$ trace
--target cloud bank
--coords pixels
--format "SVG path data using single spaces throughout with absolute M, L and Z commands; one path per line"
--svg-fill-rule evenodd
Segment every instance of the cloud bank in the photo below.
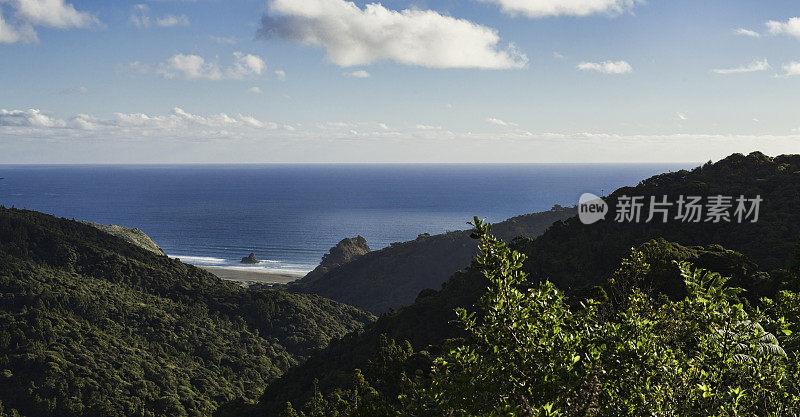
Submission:
M 207 115 L 193 114 L 178 107 L 166 114 L 116 113 L 104 118 L 82 113 L 63 120 L 41 110 L 0 110 L 0 139 L 4 144 L 0 163 L 97 163 L 98 150 L 102 150 L 105 163 L 161 163 L 328 162 L 617 162 L 633 160 L 652 162 L 677 161 L 696 161 L 698 152 L 711 159 L 727 156 L 732 152 L 746 153 L 757 149 L 770 154 L 786 153 L 795 147 L 800 135 L 796 130 L 782 135 L 766 134 L 622 134 L 595 132 L 530 132 L 514 127 L 500 126 L 482 132 L 452 131 L 440 126 L 419 125 L 394 126 L 379 122 L 334 122 L 315 125 L 264 122 L 251 116 L 221 113 Z
M 228 66 L 222 69 L 217 61 L 208 61 L 200 55 L 177 53 L 160 64 L 153 66 L 136 61 L 125 66 L 126 71 L 142 74 L 154 73 L 168 79 L 179 78 L 187 80 L 210 80 L 214 81 L 225 80 L 242 80 L 255 78 L 263 74 L 268 66 L 262 58 L 256 55 L 243 53 L 238 51 L 233 53 L 235 60 Z
M 377 61 L 389 60 L 408 65 L 436 68 L 466 68 L 503 69 L 522 68 L 528 63 L 527 57 L 516 50 L 511 43 L 504 50 L 498 47 L 500 38 L 496 30 L 461 19 L 445 16 L 431 10 L 408 9 L 400 11 L 390 10 L 377 3 L 367 4 L 363 10 L 352 2 L 344 0 L 272 0 L 268 7 L 268 13 L 263 16 L 259 36 L 267 38 L 276 36 L 292 42 L 325 48 L 327 60 L 339 66 L 346 67 L 370 64 Z
M 65 121 L 52 118 L 37 109 L 23 110 L 12 110 L 0 109 L 0 126 L 31 127 L 66 127 L 67 125 Z
M 39 109 L 19 110 L 12 110 L 0 109 L 0 127 L 52 128 L 81 130 L 85 131 L 104 130 L 113 130 L 135 128 L 141 131 L 156 130 L 160 131 L 177 130 L 196 128 L 248 128 L 273 130 L 278 128 L 277 123 L 263 122 L 253 117 L 240 114 L 232 116 L 222 113 L 205 116 L 190 113 L 176 106 L 171 113 L 164 115 L 149 115 L 142 113 L 114 113 L 114 117 L 105 119 L 85 114 L 79 114 L 67 119 L 60 119 L 52 117 Z
M 713 73 L 725 75 L 730 74 L 747 73 L 754 72 L 763 71 L 771 69 L 771 67 L 767 60 L 768 59 L 763 59 L 754 61 L 749 65 L 723 69 L 713 69 L 712 71 Z

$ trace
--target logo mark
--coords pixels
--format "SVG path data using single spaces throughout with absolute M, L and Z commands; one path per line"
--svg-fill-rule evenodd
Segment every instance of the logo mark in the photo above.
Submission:
M 585 193 L 580 196 L 578 207 L 579 220 L 584 224 L 589 225 L 604 219 L 608 211 L 608 205 L 603 199 L 591 193 Z

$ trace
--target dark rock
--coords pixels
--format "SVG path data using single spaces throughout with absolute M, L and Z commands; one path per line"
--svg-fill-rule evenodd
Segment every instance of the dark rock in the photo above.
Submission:
M 247 257 L 243 257 L 241 261 L 241 263 L 248 264 L 256 264 L 260 262 L 256 257 L 254 253 L 251 252 Z

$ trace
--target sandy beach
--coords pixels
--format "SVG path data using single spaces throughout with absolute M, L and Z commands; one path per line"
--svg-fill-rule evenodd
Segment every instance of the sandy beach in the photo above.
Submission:
M 223 279 L 246 283 L 248 282 L 267 283 L 275 283 L 284 284 L 303 277 L 303 274 L 277 273 L 231 269 L 209 266 L 199 266 L 204 269 L 214 274 Z

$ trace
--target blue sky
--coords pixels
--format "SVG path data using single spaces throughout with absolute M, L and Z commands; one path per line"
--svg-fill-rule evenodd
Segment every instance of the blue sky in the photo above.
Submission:
M 340 0 L 197 1 L 110 1 L 0 0 L 0 163 L 415 162 L 673 162 L 714 160 L 734 152 L 763 151 L 770 154 L 800 153 L 800 5 L 795 1 L 471 0 L 386 1 L 378 4 Z

